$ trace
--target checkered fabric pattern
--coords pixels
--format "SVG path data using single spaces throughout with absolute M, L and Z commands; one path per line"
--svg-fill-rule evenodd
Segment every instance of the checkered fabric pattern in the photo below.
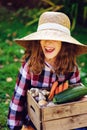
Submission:
M 8 115 L 8 119 L 7 123 L 10 130 L 20 130 L 23 124 L 26 124 L 27 125 L 30 119 L 27 112 L 27 98 L 26 93 L 27 95 L 27 90 L 31 88 L 32 87 L 37 87 L 41 88 L 46 87 L 46 88 L 51 87 L 54 81 L 58 80 L 59 83 L 64 82 L 67 78 L 70 84 L 79 83 L 80 81 L 80 75 L 77 67 L 74 68 L 74 72 L 66 74 L 67 75 L 55 75 L 57 74 L 53 71 L 52 70 L 52 66 L 51 66 L 47 63 L 45 63 L 45 67 L 44 68 L 40 74 L 41 75 L 35 75 L 31 72 L 29 72 L 28 64 L 27 62 L 23 64 L 20 69 L 20 72 L 19 72 L 16 84 L 14 92 L 14 94 L 10 103 L 9 111 Z

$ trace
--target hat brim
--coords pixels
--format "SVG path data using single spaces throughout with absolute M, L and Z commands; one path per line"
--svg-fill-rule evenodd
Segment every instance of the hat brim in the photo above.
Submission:
M 77 55 L 79 55 L 87 53 L 87 45 L 85 45 L 81 43 L 74 38 L 72 36 L 57 30 L 58 31 L 54 30 L 40 30 L 42 31 L 38 31 L 28 35 L 20 39 L 15 39 L 14 41 L 25 48 L 28 48 L 30 43 L 37 40 L 56 40 L 60 41 L 74 44 L 78 46 L 78 51 Z

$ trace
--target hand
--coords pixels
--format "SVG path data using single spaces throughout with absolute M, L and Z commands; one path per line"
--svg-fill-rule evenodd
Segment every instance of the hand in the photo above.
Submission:
M 22 129 L 20 130 L 33 130 L 35 129 L 31 126 L 27 126 L 27 127 L 23 125 Z

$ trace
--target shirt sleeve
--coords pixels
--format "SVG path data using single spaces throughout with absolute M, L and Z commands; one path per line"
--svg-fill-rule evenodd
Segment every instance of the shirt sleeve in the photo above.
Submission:
M 24 110 L 25 112 L 26 100 L 27 102 L 26 97 L 27 91 L 30 85 L 31 85 L 30 80 L 30 74 L 28 72 L 28 67 L 27 63 L 24 63 L 21 67 L 19 73 L 16 84 L 14 92 L 14 94 L 10 103 L 9 109 L 8 116 L 7 124 L 10 130 L 20 130 L 22 126 L 24 117 L 25 115 L 25 114 Z
M 76 67 L 75 66 L 74 71 L 69 81 L 71 83 L 69 84 L 81 83 L 80 73 L 78 67 Z

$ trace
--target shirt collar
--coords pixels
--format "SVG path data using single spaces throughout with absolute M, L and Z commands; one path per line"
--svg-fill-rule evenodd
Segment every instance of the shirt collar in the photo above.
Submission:
M 51 71 L 55 72 L 55 70 L 52 65 L 51 66 L 48 62 L 44 61 L 46 62 L 44 63 Z

